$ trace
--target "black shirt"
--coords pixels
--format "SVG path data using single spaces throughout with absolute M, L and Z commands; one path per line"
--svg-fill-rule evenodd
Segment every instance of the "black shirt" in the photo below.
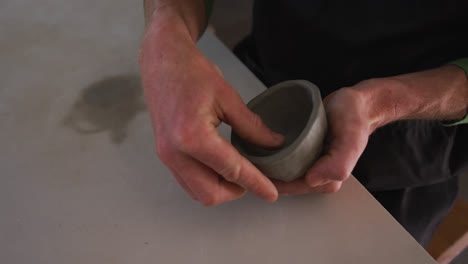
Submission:
M 413 1 L 409 0 L 362 0 L 358 1 L 312 0 L 256 0 L 254 7 L 254 21 L 251 35 L 237 49 L 237 54 L 267 86 L 286 80 L 297 79 L 306 79 L 319 86 L 324 97 L 339 88 L 353 85 L 364 79 L 390 76 L 438 67 L 458 58 L 468 57 L 468 1 L 440 0 Z M 456 127 L 443 127 L 437 121 L 421 120 L 407 120 L 394 122 L 377 130 L 370 136 L 368 144 L 353 173 L 370 191 L 378 191 L 427 185 L 447 180 L 460 172 L 467 162 L 468 137 L 466 124 Z

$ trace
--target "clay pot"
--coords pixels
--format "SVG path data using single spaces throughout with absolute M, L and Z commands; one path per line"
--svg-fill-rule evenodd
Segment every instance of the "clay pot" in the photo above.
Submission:
M 268 177 L 284 181 L 290 181 L 303 176 L 306 172 L 320 156 L 327 129 L 327 121 L 319 90 L 317 86 L 305 80 L 293 80 L 276 84 L 253 99 L 247 104 L 248 108 L 260 116 L 264 123 L 274 131 L 280 133 L 286 137 L 286 142 L 281 148 L 272 150 L 262 148 L 245 141 L 232 131 L 231 142 L 236 149 Z

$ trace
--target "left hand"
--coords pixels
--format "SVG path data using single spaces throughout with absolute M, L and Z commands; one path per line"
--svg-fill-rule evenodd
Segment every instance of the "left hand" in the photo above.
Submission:
M 342 182 L 348 178 L 365 148 L 370 134 L 377 128 L 395 120 L 410 119 L 457 120 L 464 117 L 468 111 L 468 78 L 463 69 L 453 65 L 448 65 L 437 68 L 390 77 L 365 80 L 351 87 L 339 89 L 324 99 L 324 104 L 328 122 L 328 133 L 325 141 L 323 155 L 309 170 L 304 177 L 288 183 L 277 181 L 273 181 L 281 195 L 298 194 L 313 192 L 330 193 L 336 192 L 341 188 Z
M 367 144 L 369 136 L 375 128 L 378 120 L 369 118 L 372 116 L 371 104 L 367 102 L 367 96 L 364 92 L 376 85 L 387 85 L 380 79 L 364 81 L 352 87 L 340 89 L 331 94 L 324 99 L 324 105 L 328 122 L 328 130 L 324 145 L 324 150 L 322 156 L 307 172 L 305 176 L 291 182 L 285 182 L 274 180 L 273 182 L 281 195 L 301 194 L 313 192 L 328 193 L 335 193 L 340 189 L 343 182 L 348 179 L 360 156 L 363 152 Z

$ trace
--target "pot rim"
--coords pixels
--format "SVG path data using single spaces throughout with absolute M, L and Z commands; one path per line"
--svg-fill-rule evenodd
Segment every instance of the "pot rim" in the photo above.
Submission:
M 271 155 L 263 156 L 250 155 L 246 153 L 237 141 L 243 140 L 236 133 L 235 137 L 238 137 L 232 143 L 236 145 L 239 152 L 245 157 L 253 163 L 260 164 L 271 164 L 285 159 L 295 152 L 301 145 L 304 139 L 312 129 L 318 120 L 319 108 L 322 107 L 322 101 L 319 88 L 314 84 L 306 80 L 289 80 L 276 84 L 260 94 L 250 101 L 247 105 L 250 110 L 255 106 L 263 102 L 264 99 L 270 95 L 275 93 L 282 89 L 286 89 L 289 87 L 296 85 L 306 88 L 307 94 L 312 100 L 312 109 L 310 115 L 304 128 L 296 139 L 288 146 Z

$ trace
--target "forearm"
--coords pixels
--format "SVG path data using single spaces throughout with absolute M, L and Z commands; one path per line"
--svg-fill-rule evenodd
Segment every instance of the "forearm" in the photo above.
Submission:
M 144 7 L 145 21 L 147 29 L 151 31 L 157 30 L 162 27 L 167 28 L 166 24 L 174 24 L 174 29 L 178 30 L 182 29 L 187 31 L 194 43 L 201 35 L 205 27 L 206 21 L 205 8 L 203 0 L 144 0 Z
M 371 133 L 376 128 L 396 120 L 409 119 L 455 120 L 462 118 L 466 115 L 468 107 L 468 80 L 465 72 L 457 66 L 449 65 L 435 69 L 368 81 L 369 82 L 378 82 L 373 85 L 365 85 L 360 88 L 367 104 L 370 106 L 368 115 L 371 121 L 370 128 Z
M 195 43 L 202 33 L 205 22 L 204 0 L 145 0 L 144 4 L 146 24 L 146 30 L 138 57 L 142 76 L 151 76 L 151 78 L 162 78 L 166 71 L 171 70 L 178 65 L 183 65 L 191 53 L 198 51 Z M 154 86 L 145 86 L 145 90 L 150 88 Z M 182 54 L 185 54 L 185 58 L 180 58 Z

